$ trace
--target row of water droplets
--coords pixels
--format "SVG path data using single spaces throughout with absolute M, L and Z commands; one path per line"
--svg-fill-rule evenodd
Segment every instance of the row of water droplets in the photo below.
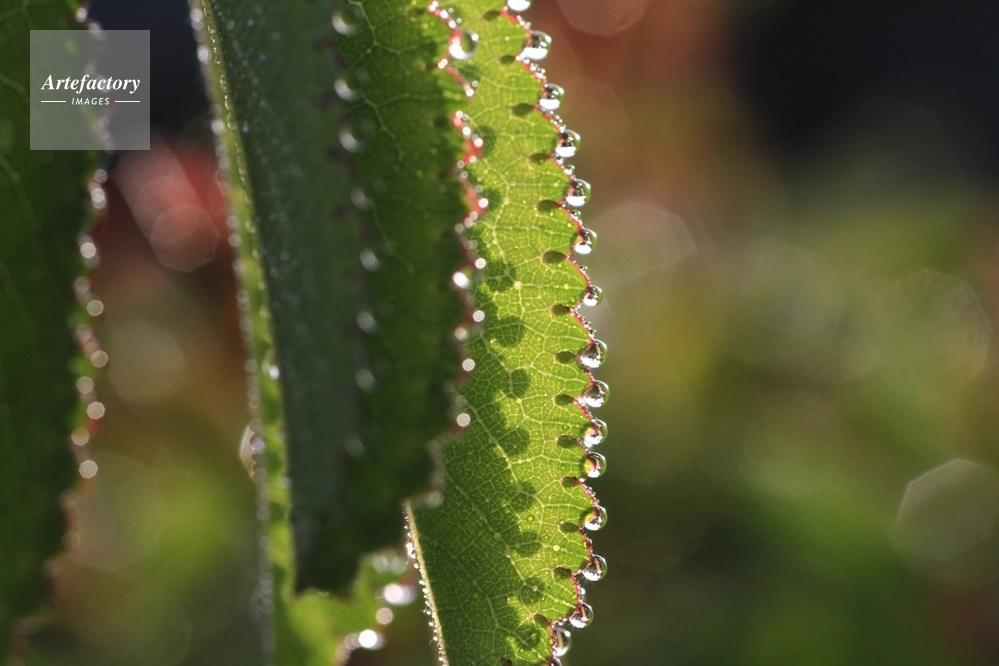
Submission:
M 589 200 L 591 189 L 588 183 L 575 177 L 573 168 L 563 161 L 575 157 L 580 143 L 579 135 L 566 127 L 555 114 L 562 102 L 564 89 L 546 81 L 544 70 L 534 64 L 548 56 L 552 39 L 545 33 L 533 30 L 516 15 L 530 8 L 531 0 L 509 0 L 503 13 L 523 26 L 527 34 L 526 43 L 517 57 L 542 83 L 542 91 L 536 106 L 556 127 L 560 136 L 551 157 L 565 172 L 569 182 L 564 198 L 559 204 L 578 228 L 571 248 L 576 255 L 585 256 L 592 252 L 596 244 L 596 234 L 582 225 L 578 212 Z M 584 469 L 587 478 L 597 478 L 607 466 L 604 457 L 590 449 L 605 440 L 607 428 L 604 422 L 593 417 L 589 410 L 602 406 L 607 401 L 607 385 L 594 379 L 591 371 L 600 366 L 606 353 L 606 345 L 594 337 L 592 329 L 578 311 L 579 306 L 595 307 L 601 301 L 601 290 L 590 282 L 584 267 L 568 257 L 586 279 L 587 286 L 579 301 L 569 309 L 588 332 L 589 342 L 574 356 L 590 380 L 590 386 L 575 400 L 591 423 L 577 441 L 585 452 Z M 482 194 L 482 187 L 471 185 L 466 168 L 482 155 L 482 139 L 473 132 L 468 116 L 459 111 L 453 120 L 466 142 L 466 154 L 456 167 L 469 198 L 469 215 L 455 228 L 460 237 L 486 212 L 489 202 Z M 549 666 L 559 666 L 559 659 L 568 652 L 571 636 L 568 626 L 582 629 L 592 621 L 592 609 L 585 601 L 585 591 L 577 578 L 573 578 L 578 604 L 568 616 L 551 624 L 552 656 Z M 468 61 L 475 55 L 479 38 L 473 31 L 463 28 L 461 19 L 434 0 L 427 9 L 446 22 L 452 32 L 448 42 L 448 56 L 457 61 Z M 591 500 L 593 506 L 581 529 L 591 557 L 576 576 L 589 581 L 598 581 L 606 572 L 606 560 L 592 552 L 592 545 L 583 530 L 596 531 L 606 522 L 606 511 L 597 502 L 592 492 L 581 480 L 576 479 Z M 445 56 L 438 66 L 456 76 L 469 98 L 475 93 L 479 82 L 467 81 Z M 465 270 L 455 273 L 454 282 L 461 290 L 471 291 L 481 275 Z M 485 260 L 474 258 L 475 241 L 463 240 L 466 251 L 474 259 L 471 268 L 480 271 L 485 267 Z M 467 340 L 470 332 L 461 326 L 455 333 L 459 341 Z M 473 321 L 480 324 L 485 318 L 481 310 L 473 310 Z M 465 370 L 474 369 L 474 360 L 468 359 L 469 366 Z
M 411 604 L 417 597 L 416 585 L 411 579 L 415 572 L 410 568 L 405 552 L 400 549 L 391 549 L 374 554 L 370 558 L 369 564 L 376 572 L 398 577 L 397 582 L 391 582 L 375 591 L 375 597 L 381 606 L 376 610 L 374 617 L 376 628 L 369 628 L 346 635 L 335 653 L 335 666 L 342 666 L 347 663 L 352 652 L 357 649 L 377 650 L 385 645 L 385 636 L 379 629 L 388 625 L 393 621 L 395 614 L 392 608 Z
M 281 373 L 268 331 L 254 328 L 254 313 L 266 321 L 270 315 L 266 306 L 266 289 L 262 273 L 254 284 L 237 292 L 237 301 L 241 314 L 240 323 L 246 348 L 253 351 L 260 360 L 248 358 L 244 365 L 248 379 L 248 405 L 253 415 L 260 414 L 268 395 L 276 394 Z M 266 526 L 271 517 L 269 483 L 274 482 L 285 491 L 290 491 L 291 478 L 270 479 L 266 462 L 265 424 L 256 415 L 245 429 L 239 448 L 240 456 L 257 488 L 257 519 Z M 237 251 L 233 267 L 242 284 L 247 285 L 251 266 L 261 266 L 255 227 L 231 213 L 227 218 L 229 244 Z M 212 128 L 216 138 L 216 153 L 220 174 L 220 188 L 228 200 L 232 188 L 225 176 L 231 166 L 224 135 L 226 127 L 234 133 L 245 133 L 250 129 L 244 124 L 238 127 L 232 118 L 226 80 L 220 66 L 219 72 L 222 88 L 221 106 L 217 104 Z M 271 562 L 269 531 L 265 528 L 259 537 L 260 573 L 255 605 L 258 613 L 265 618 L 274 613 L 276 592 Z M 391 583 L 376 591 L 377 598 L 385 603 L 374 614 L 374 627 L 384 626 L 392 621 L 394 615 L 389 606 L 407 605 L 416 597 L 413 584 Z M 346 635 L 336 652 L 336 663 L 345 663 L 355 648 L 378 649 L 384 644 L 384 637 L 377 627 Z M 190 21 L 202 40 L 207 36 L 211 49 L 202 44 L 199 50 L 199 61 L 209 66 L 213 51 L 215 64 L 221 66 L 218 38 L 213 25 L 199 9 L 192 9 Z M 346 74 L 336 78 L 334 92 L 347 102 L 357 99 L 364 76 Z M 406 562 L 405 557 L 387 551 L 372 556 L 371 565 L 379 574 Z M 369 309 L 359 311 L 356 322 L 363 333 L 373 333 L 378 324 Z M 262 622 L 265 653 L 272 660 L 276 646 L 273 626 L 268 622 Z M 378 270 L 380 261 L 374 251 L 367 249 L 360 253 L 360 264 L 368 271 Z M 364 391 L 374 389 L 375 379 L 369 369 L 361 368 L 356 374 L 357 385 Z M 347 437 L 345 451 L 354 458 L 363 454 L 364 446 L 358 437 Z M 352 192 L 352 200 L 359 209 L 366 210 L 371 204 L 361 189 Z M 360 143 L 341 131 L 340 142 L 351 153 L 361 148 Z M 245 186 L 248 180 L 241 159 L 238 163 L 240 180 Z M 282 434 L 275 429 L 268 429 L 268 437 L 280 438 Z M 344 22 L 335 17 L 332 24 L 343 29 Z M 267 110 L 267 101 L 261 97 L 258 102 L 261 108 Z M 274 31 L 270 36 L 276 42 L 281 36 Z M 253 262 L 248 264 L 241 255 L 247 255 Z M 242 65 L 250 64 L 244 57 Z M 230 20 L 226 27 L 234 28 Z
M 334 82 L 332 95 L 348 105 L 363 98 L 363 88 L 370 83 L 370 77 L 362 67 L 351 67 L 339 72 Z M 369 24 L 363 5 L 348 1 L 339 3 L 331 18 L 332 28 L 342 37 L 350 37 Z M 338 135 L 340 146 L 350 155 L 366 149 L 366 140 L 373 128 L 362 124 L 345 114 L 341 119 Z M 352 188 L 350 195 L 351 202 L 359 215 L 370 214 L 376 203 L 369 191 L 380 192 L 385 186 L 382 182 L 367 183 L 371 190 L 359 184 Z M 378 248 L 372 245 L 362 249 L 359 254 L 359 262 L 364 271 L 374 273 L 381 269 L 386 256 L 392 250 L 388 247 Z M 369 305 L 361 307 L 356 317 L 356 325 L 363 335 L 374 335 L 379 331 L 380 323 L 375 309 Z M 355 374 L 355 382 L 361 391 L 368 393 L 377 389 L 378 378 L 367 362 L 362 362 Z M 345 442 L 345 450 L 352 458 L 363 456 L 366 447 L 362 439 L 355 434 L 349 436 Z M 455 405 L 454 422 L 460 429 L 470 424 L 470 416 Z M 462 359 L 461 367 L 467 373 L 474 369 L 474 361 L 466 357 Z M 427 497 L 429 502 L 440 493 L 433 490 Z M 477 313 L 480 321 L 484 317 L 484 313 Z M 460 281 L 456 272 L 455 285 Z
M 91 121 L 91 130 L 100 142 L 102 151 L 111 151 L 115 150 L 115 143 L 109 129 L 110 121 L 108 113 L 104 111 Z M 103 42 L 106 38 L 106 34 L 100 23 L 90 18 L 88 6 L 84 5 L 77 8 L 74 14 L 75 21 L 85 27 L 96 42 Z M 97 75 L 96 67 L 97 63 L 93 59 L 85 66 L 84 71 L 92 76 Z
M 470 292 L 485 267 L 485 260 L 474 253 L 474 242 L 462 242 L 467 262 L 452 275 L 452 283 L 462 296 L 468 315 L 453 331 L 455 342 L 464 343 L 479 332 L 485 313 L 471 305 Z M 465 167 L 475 161 L 481 152 L 482 140 L 473 134 L 463 115 L 459 113 L 452 119 L 465 141 L 465 154 L 456 166 L 457 176 L 464 186 L 469 200 L 469 214 L 454 228 L 459 235 L 473 224 L 489 205 L 481 190 L 469 184 Z M 460 29 L 460 21 L 439 9 L 435 2 L 427 10 L 446 20 L 453 33 L 448 44 L 448 54 L 454 59 L 467 60 L 474 55 L 477 37 L 469 31 Z M 341 3 L 332 16 L 332 27 L 344 38 L 355 34 L 368 22 L 363 7 L 356 2 Z M 334 84 L 335 95 L 347 103 L 359 101 L 363 95 L 362 89 L 371 79 L 362 68 L 353 68 L 340 73 Z M 341 124 L 338 138 L 342 148 L 350 154 L 365 149 L 365 134 L 371 129 L 359 126 L 349 120 Z M 358 186 L 351 191 L 351 202 L 362 215 L 371 210 L 376 204 L 364 187 Z M 379 270 L 383 260 L 374 247 L 366 247 L 360 252 L 359 261 L 365 271 L 374 272 Z M 364 334 L 377 333 L 379 322 L 371 309 L 362 309 L 357 316 L 357 325 Z M 361 367 L 355 375 L 356 384 L 365 392 L 374 390 L 378 379 L 369 368 Z M 470 424 L 471 416 L 464 410 L 461 398 L 456 396 L 453 401 L 453 418 L 457 427 L 464 428 Z M 466 83 L 444 58 L 438 67 L 449 71 L 460 79 L 467 94 L 474 94 L 475 84 Z M 465 374 L 474 370 L 475 361 L 464 354 L 460 365 Z M 363 444 L 355 436 L 348 444 L 348 451 L 363 451 Z
M 86 455 L 84 447 L 100 429 L 106 409 L 96 394 L 93 373 L 81 372 L 75 381 L 75 387 L 84 411 L 84 421 L 71 432 L 70 439 L 77 448 L 78 470 L 81 477 L 90 479 L 97 475 L 98 468 L 97 463 Z M 86 360 L 96 372 L 108 365 L 108 354 L 101 348 L 91 324 L 104 313 L 104 303 L 92 293 L 90 277 L 82 275 L 72 283 L 75 297 L 86 313 L 84 320 L 75 327 L 74 336 Z M 88 183 L 91 205 L 96 215 L 102 213 L 107 208 L 107 199 L 103 185 L 109 176 L 104 169 L 97 169 Z M 97 268 L 100 262 L 100 255 L 96 244 L 90 234 L 82 233 L 77 238 L 77 244 L 80 255 L 88 274 Z
M 268 524 L 270 516 L 270 498 L 264 424 L 259 417 L 262 406 L 262 381 L 275 381 L 279 375 L 277 366 L 257 362 L 253 357 L 254 352 L 266 356 L 271 353 L 272 343 L 266 331 L 262 333 L 254 330 L 254 310 L 264 320 L 268 319 L 263 275 L 248 289 L 247 273 L 252 270 L 243 257 L 247 254 L 256 266 L 260 266 L 260 255 L 256 246 L 255 229 L 248 219 L 241 220 L 234 212 L 234 207 L 232 203 L 226 221 L 228 231 L 227 242 L 233 250 L 233 271 L 242 287 L 237 293 L 237 303 L 240 314 L 240 327 L 245 349 L 250 353 L 243 366 L 247 374 L 247 395 L 249 411 L 253 416 L 240 441 L 239 454 L 256 486 L 256 516 L 263 527 L 258 536 L 259 570 L 258 585 L 254 598 L 254 607 L 261 621 L 262 643 L 268 664 L 274 659 L 276 640 L 272 623 L 266 620 L 274 613 L 275 595 Z M 213 107 L 212 131 L 215 138 L 215 151 L 219 189 L 226 201 L 231 201 L 233 189 L 228 178 L 232 164 L 224 134 L 227 128 L 235 134 L 248 129 L 237 127 L 232 115 L 227 80 L 222 66 L 220 37 L 213 21 L 207 19 L 201 8 L 193 7 L 190 13 L 190 22 L 199 41 L 198 56 L 206 80 L 211 81 L 217 74 L 221 89 Z M 237 160 L 240 181 L 246 186 L 247 177 L 242 160 Z M 286 476 L 280 484 L 287 489 L 290 485 Z M 259 99 L 260 108 L 266 108 L 266 100 Z M 220 12 L 215 18 L 221 22 L 223 18 Z M 214 64 L 216 72 L 208 70 Z M 288 149 L 280 146 L 272 146 L 276 149 Z M 268 433 L 277 437 L 281 433 Z M 232 20 L 227 28 L 232 29 Z
M 559 136 L 552 158 L 565 172 L 569 182 L 564 198 L 559 204 L 578 229 L 572 244 L 573 254 L 577 257 L 589 255 L 595 248 L 597 235 L 582 225 L 580 211 L 590 199 L 591 189 L 589 183 L 575 176 L 573 167 L 564 162 L 576 155 L 580 142 L 579 135 L 566 127 L 555 112 L 560 108 L 565 92 L 559 85 L 548 82 L 544 71 L 534 63 L 545 57 L 551 46 L 551 38 L 546 34 L 530 30 L 530 25 L 524 24 L 529 33 L 527 43 L 518 57 L 542 83 L 542 92 L 536 106 L 557 128 Z M 577 353 L 576 360 L 587 375 L 591 385 L 575 400 L 591 423 L 576 441 L 585 452 L 584 471 L 587 478 L 598 478 L 606 468 L 605 457 L 591 449 L 606 439 L 607 425 L 593 416 L 591 410 L 604 406 L 608 393 L 608 385 L 593 378 L 592 371 L 601 365 L 606 353 L 606 345 L 594 337 L 593 329 L 579 311 L 580 306 L 593 307 L 601 303 L 602 291 L 591 283 L 585 269 L 572 255 L 566 259 L 576 266 L 585 279 L 587 286 L 579 301 L 569 309 L 587 331 L 589 340 L 584 348 Z M 570 627 L 580 629 L 589 625 L 593 616 L 592 608 L 585 601 L 585 590 L 579 580 L 599 581 L 606 573 L 606 560 L 592 551 L 592 543 L 583 531 L 596 531 L 605 524 L 607 514 L 583 479 L 576 479 L 592 501 L 592 509 L 583 521 L 582 530 L 590 556 L 586 565 L 577 572 L 574 582 L 578 600 L 576 608 L 565 618 L 551 624 L 552 655 L 549 666 L 559 666 L 561 657 L 568 652 L 571 636 Z M 530 1 L 508 2 L 508 9 L 526 9 Z
M 106 367 L 109 361 L 108 353 L 102 349 L 91 325 L 104 313 L 104 303 L 92 293 L 89 275 L 100 265 L 100 253 L 94 240 L 87 232 L 77 235 L 77 246 L 87 274 L 79 276 L 73 283 L 75 297 L 86 313 L 85 320 L 75 327 L 74 336 L 85 358 L 96 372 Z M 84 411 L 84 421 L 71 432 L 70 438 L 77 450 L 78 470 L 81 477 L 90 480 L 98 474 L 98 465 L 86 452 L 85 447 L 99 431 L 107 408 L 96 394 L 93 374 L 81 371 L 75 382 L 75 387 Z M 87 185 L 91 205 L 95 215 L 102 215 L 107 210 L 107 194 L 104 188 L 109 173 L 101 167 L 94 172 Z M 74 17 L 77 23 L 85 26 L 92 35 L 101 40 L 103 30 L 99 23 L 90 18 L 87 7 L 83 6 L 77 9 Z M 105 115 L 95 121 L 95 129 L 104 141 L 109 137 L 106 127 L 108 121 Z

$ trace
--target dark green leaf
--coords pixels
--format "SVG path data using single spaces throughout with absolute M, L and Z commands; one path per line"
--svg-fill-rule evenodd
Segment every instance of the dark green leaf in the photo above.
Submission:
M 75 28 L 72 3 L 4 0 L 0 5 L 0 243 L 0 564 L 0 661 L 9 653 L 12 624 L 18 617 L 38 611 L 46 591 L 42 564 L 61 549 L 65 521 L 59 500 L 78 476 L 69 444 L 70 425 L 79 406 L 71 364 L 80 354 L 69 323 L 79 309 L 73 294 L 73 281 L 84 271 L 76 238 L 83 231 L 90 207 L 85 185 L 95 166 L 95 155 L 83 152 L 29 151 L 29 30 L 62 30 Z

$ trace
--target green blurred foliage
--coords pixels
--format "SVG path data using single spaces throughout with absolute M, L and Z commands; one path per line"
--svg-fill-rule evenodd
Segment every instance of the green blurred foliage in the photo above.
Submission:
M 998 367 L 992 348 L 998 279 L 995 186 L 961 170 L 938 123 L 917 109 L 883 98 L 854 111 L 802 162 L 790 168 L 774 156 L 749 107 L 726 77 L 730 4 L 691 2 L 649 3 L 641 21 L 615 36 L 598 38 L 573 30 L 556 3 L 537 3 L 529 18 L 556 38 L 547 73 L 567 90 L 561 116 L 584 137 L 576 172 L 595 186 L 586 221 L 601 237 L 588 268 L 606 297 L 592 319 L 611 351 L 599 375 L 612 389 L 600 416 L 610 424 L 607 474 L 592 485 L 614 517 L 593 541 L 610 566 L 607 578 L 586 588 L 596 621 L 575 636 L 565 666 L 633 664 L 729 665 L 985 665 L 999 659 L 999 537 L 994 530 Z M 140 316 L 171 332 L 189 368 L 179 390 L 151 404 L 127 403 L 108 378 L 97 389 L 109 407 L 106 426 L 91 448 L 99 463 L 102 453 L 127 459 L 151 475 L 162 500 L 126 501 L 125 522 L 161 521 L 156 539 L 131 538 L 131 557 L 109 572 L 70 555 L 61 561 L 55 622 L 36 635 L 30 664 L 260 663 L 252 610 L 256 550 L 253 486 L 235 453 L 247 417 L 238 326 L 224 253 L 211 266 L 184 276 L 161 269 L 137 236 L 115 245 L 114 220 L 100 242 L 105 262 L 93 285 L 108 311 L 99 334 L 109 336 L 130 316 Z M 429 631 L 417 603 L 398 608 L 382 651 L 355 651 L 351 665 L 432 665 Z M 79 551 L 97 534 L 81 527 Z
M 32 151 L 29 121 L 29 41 L 31 29 L 72 30 L 74 9 L 68 2 L 0 1 L 0 162 L 0 660 L 11 654 L 14 627 L 20 618 L 39 611 L 46 598 L 45 562 L 60 551 L 65 519 L 60 497 L 78 480 L 75 463 L 65 444 L 72 426 L 81 420 L 83 410 L 73 391 L 74 373 L 92 373 L 75 342 L 85 338 L 77 328 L 87 318 L 74 297 L 74 280 L 84 269 L 78 242 L 90 219 L 86 184 L 97 164 L 97 155 L 88 151 Z

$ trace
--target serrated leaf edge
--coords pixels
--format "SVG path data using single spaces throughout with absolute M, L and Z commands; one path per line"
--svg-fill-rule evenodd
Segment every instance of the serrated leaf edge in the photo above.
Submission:
M 438 656 L 443 666 L 449 665 L 440 630 L 441 622 L 434 599 L 432 586 L 427 583 L 423 574 L 426 568 L 418 540 L 413 538 L 410 527 L 414 522 L 411 505 L 406 503 L 408 550 L 418 569 L 433 633 L 433 639 L 438 648 Z M 585 566 L 571 573 L 576 599 L 576 607 L 563 617 L 548 621 L 550 644 L 548 666 L 561 666 L 556 654 L 558 627 L 567 623 L 572 615 L 581 608 L 591 611 L 585 602 L 579 578 Z M 588 345 L 602 344 L 596 339 L 594 329 L 578 310 L 586 294 L 594 286 L 587 272 L 573 257 L 570 250 L 564 257 L 579 273 L 585 281 L 586 289 L 578 302 L 568 308 L 570 313 L 587 333 Z M 439 0 L 431 0 L 426 9 L 445 22 L 452 31 L 449 43 L 461 39 L 461 18 L 448 8 L 442 8 Z M 535 78 L 542 94 L 549 82 L 544 70 L 519 54 L 507 54 L 517 59 Z M 475 94 L 475 87 L 469 83 L 457 67 L 451 64 L 446 54 L 438 66 L 456 77 L 469 98 Z M 534 34 L 529 23 L 505 4 L 499 15 L 513 22 L 525 31 L 525 47 Z M 592 232 L 585 228 L 578 214 L 566 206 L 564 201 L 555 203 L 567 216 L 576 228 L 578 237 L 585 238 Z M 605 516 L 605 510 L 598 502 L 593 491 L 581 477 L 572 478 L 590 499 L 594 511 Z M 577 396 L 574 400 L 584 417 L 595 427 L 605 426 Z M 560 118 L 535 104 L 535 108 L 561 133 L 567 130 Z M 553 151 L 548 157 L 563 171 L 568 187 L 575 181 L 573 173 Z M 481 216 L 487 213 L 488 201 L 472 209 L 464 224 L 467 229 Z M 454 124 L 469 132 L 468 136 L 478 139 L 471 132 L 470 117 L 463 112 L 457 112 Z M 593 550 L 592 541 L 580 525 L 578 531 L 589 554 L 589 564 L 594 563 L 597 557 Z M 591 370 L 579 363 L 579 367 L 589 382 L 589 388 L 597 384 Z M 477 155 L 472 154 L 472 159 L 458 164 L 459 173 L 467 165 L 473 164 Z M 474 197 L 475 191 L 463 176 L 462 180 L 470 196 Z M 579 445 L 587 458 L 590 452 L 583 444 L 582 438 L 578 438 Z M 552 308 L 560 307 L 556 302 Z M 481 151 L 481 143 L 476 147 Z

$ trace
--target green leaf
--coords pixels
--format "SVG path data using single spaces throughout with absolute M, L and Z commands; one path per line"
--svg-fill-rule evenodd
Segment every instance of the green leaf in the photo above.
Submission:
M 261 441 L 254 452 L 271 563 L 261 581 L 262 608 L 273 613 L 269 645 L 277 664 L 330 664 L 344 635 L 374 625 L 373 579 L 367 567 L 348 598 L 327 597 L 307 589 L 348 592 L 362 555 L 400 540 L 403 499 L 430 489 L 433 466 L 428 444 L 449 427 L 447 385 L 460 371 L 452 333 L 466 311 L 450 281 L 464 260 L 453 230 L 466 213 L 464 191 L 452 171 L 461 154 L 461 139 L 449 120 L 463 94 L 456 82 L 436 68 L 449 30 L 413 1 L 373 0 L 353 5 L 333 23 L 329 4 L 296 0 L 267 4 L 234 0 L 206 2 L 205 23 L 213 52 L 217 97 L 225 108 L 225 144 L 239 157 L 231 196 L 240 252 L 237 268 L 243 287 L 244 328 L 255 359 L 249 398 L 256 416 L 246 441 Z
M 29 151 L 29 30 L 63 30 L 78 27 L 73 18 L 75 8 L 70 2 L 0 1 L 0 169 L 0 563 L 0 662 L 10 653 L 12 624 L 18 617 L 37 612 L 47 590 L 41 566 L 61 549 L 65 524 L 60 498 L 77 479 L 73 455 L 69 448 L 69 430 L 81 403 L 75 392 L 71 363 L 80 355 L 69 323 L 83 323 L 73 291 L 73 281 L 84 272 L 76 237 L 83 231 L 90 207 L 85 185 L 95 166 L 95 155 L 77 151 Z
M 296 542 L 296 587 L 343 591 L 353 578 L 359 555 L 398 540 L 402 524 L 400 500 L 429 487 L 431 462 L 426 443 L 447 427 L 445 382 L 458 374 L 457 354 L 448 339 L 463 310 L 449 280 L 462 259 L 459 244 L 447 236 L 464 211 L 461 187 L 448 173 L 458 158 L 458 137 L 435 129 L 446 125 L 451 104 L 442 85 L 445 75 L 432 69 L 447 31 L 417 10 L 415 3 L 386 0 L 359 5 L 357 24 L 333 52 L 334 33 L 327 4 L 294 0 L 266 5 L 236 0 L 218 0 L 207 5 L 211 37 L 219 67 L 228 123 L 235 131 L 242 178 L 252 206 L 252 231 L 269 297 L 250 312 L 271 324 L 274 347 L 268 370 L 279 378 L 292 496 L 291 518 Z M 354 155 L 348 154 L 346 132 L 353 132 L 364 147 Z M 338 80 L 333 61 L 340 57 L 348 69 Z M 376 271 L 363 270 L 362 251 L 368 264 L 379 263 Z M 248 289 L 261 288 L 251 279 L 243 280 Z M 266 414 L 267 423 L 282 414 Z
M 474 289 L 475 304 L 486 314 L 481 333 L 467 344 L 476 368 L 460 396 L 471 419 L 466 435 L 443 446 L 444 500 L 439 508 L 410 507 L 412 535 L 425 583 L 443 662 L 454 666 L 547 664 L 553 658 L 553 624 L 582 608 L 576 622 L 586 623 L 574 575 L 593 562 L 589 541 L 580 527 L 601 510 L 580 479 L 586 478 L 588 453 L 581 443 L 594 426 L 592 417 L 577 399 L 595 384 L 577 356 L 597 344 L 575 311 L 590 283 L 570 255 L 584 231 L 565 201 L 571 177 L 552 156 L 559 141 L 560 121 L 546 116 L 536 107 L 543 92 L 543 73 L 517 58 L 530 37 L 527 29 L 495 0 L 459 0 L 452 5 L 469 42 L 477 35 L 477 52 L 469 61 L 454 63 L 476 92 L 466 105 L 470 126 L 484 141 L 482 157 L 468 167 L 468 177 L 488 198 L 488 212 L 469 229 L 466 236 L 487 263 L 484 280 Z

